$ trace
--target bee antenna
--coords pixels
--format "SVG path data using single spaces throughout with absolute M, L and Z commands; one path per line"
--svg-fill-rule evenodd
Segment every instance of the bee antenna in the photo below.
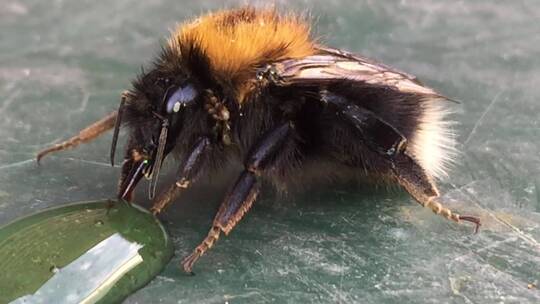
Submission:
M 111 146 L 110 153 L 110 161 L 112 166 L 114 167 L 114 162 L 115 154 L 118 138 L 123 113 L 126 100 L 129 93 L 125 92 L 122 95 L 120 104 L 117 112 L 115 124 Z
M 149 189 L 149 199 L 153 199 L 155 195 L 159 174 L 163 159 L 165 148 L 167 137 L 169 124 L 167 119 L 162 119 L 162 127 L 159 138 L 158 147 L 154 164 L 155 171 L 152 174 L 152 178 L 150 182 Z

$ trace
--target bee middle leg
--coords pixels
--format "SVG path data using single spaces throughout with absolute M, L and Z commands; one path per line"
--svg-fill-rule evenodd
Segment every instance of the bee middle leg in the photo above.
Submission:
M 250 208 L 257 197 L 259 190 L 259 186 L 257 182 L 257 177 L 271 165 L 272 161 L 281 151 L 281 149 L 292 132 L 292 124 L 288 122 L 281 125 L 264 135 L 257 145 L 250 152 L 245 163 L 245 168 L 223 201 L 215 217 L 211 228 L 207 236 L 195 249 L 192 254 L 186 257 L 182 262 L 183 267 L 186 272 L 190 273 L 195 262 L 207 251 L 211 248 L 218 239 L 221 232 L 228 234 L 242 218 Z

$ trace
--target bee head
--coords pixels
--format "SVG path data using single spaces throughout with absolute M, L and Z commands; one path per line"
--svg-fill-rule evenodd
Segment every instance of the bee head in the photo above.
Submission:
M 162 162 L 175 146 L 177 138 L 183 127 L 183 121 L 193 113 L 196 108 L 201 104 L 198 84 L 188 76 L 180 72 L 172 73 L 159 66 L 147 73 L 143 72 L 133 83 L 133 90 L 124 94 L 118 112 L 117 120 L 111 148 L 111 162 L 114 163 L 114 156 L 119 129 L 124 119 L 131 132 L 126 150 L 126 159 L 122 167 L 122 175 L 119 192 L 120 198 L 129 198 L 133 189 L 143 176 L 151 180 L 149 194 L 150 198 L 154 197 L 157 180 Z

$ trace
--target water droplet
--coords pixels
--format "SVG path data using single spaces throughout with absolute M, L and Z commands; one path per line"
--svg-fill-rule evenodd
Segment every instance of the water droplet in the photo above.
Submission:
M 49 270 L 51 273 L 58 273 L 60 270 L 57 266 L 53 265 L 52 265 Z

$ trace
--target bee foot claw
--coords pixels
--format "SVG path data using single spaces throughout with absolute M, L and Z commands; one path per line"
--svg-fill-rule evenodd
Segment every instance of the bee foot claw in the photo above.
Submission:
M 150 212 L 155 216 L 159 216 L 157 215 L 160 214 L 162 210 L 162 208 L 154 206 L 150 208 Z
M 472 223 L 475 224 L 475 228 L 474 233 L 477 234 L 479 230 L 481 225 L 481 219 L 475 216 L 464 216 L 460 215 L 459 218 L 459 220 L 467 221 Z
M 194 275 L 194 274 L 192 271 L 193 266 L 197 260 L 198 260 L 201 255 L 198 251 L 194 251 L 194 252 L 182 260 L 181 265 L 182 263 L 183 268 L 186 273 Z

